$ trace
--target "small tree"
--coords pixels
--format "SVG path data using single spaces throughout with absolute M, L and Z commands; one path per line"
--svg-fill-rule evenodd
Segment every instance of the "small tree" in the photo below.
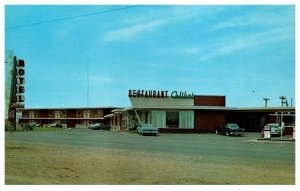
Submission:
M 11 133 L 14 129 L 13 125 L 12 125 L 11 121 L 7 120 L 8 121 L 4 121 L 6 122 L 5 125 L 5 130 L 7 131 L 11 131 Z
M 33 129 L 33 125 L 29 123 L 24 123 L 22 126 L 22 130 L 25 131 L 32 131 Z

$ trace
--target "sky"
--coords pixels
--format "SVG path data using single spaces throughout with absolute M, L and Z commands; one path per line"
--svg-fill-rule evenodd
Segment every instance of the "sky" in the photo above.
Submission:
M 226 95 L 226 107 L 264 107 L 263 98 L 269 98 L 268 106 L 281 106 L 280 96 L 286 96 L 289 104 L 293 98 L 293 106 L 296 102 L 295 89 L 295 6 L 291 5 L 217 5 L 213 6 L 201 5 L 94 5 L 5 5 L 5 58 L 11 52 L 20 59 L 25 59 L 25 108 L 87 107 L 126 107 L 131 105 L 128 96 L 128 90 L 132 89 L 141 90 L 149 90 L 184 91 L 198 95 Z

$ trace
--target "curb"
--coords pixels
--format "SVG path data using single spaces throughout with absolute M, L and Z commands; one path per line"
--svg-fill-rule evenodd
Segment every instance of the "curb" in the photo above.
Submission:
M 281 142 L 279 141 L 284 142 L 295 142 L 295 139 L 258 139 L 256 140 L 263 141 L 278 141 Z

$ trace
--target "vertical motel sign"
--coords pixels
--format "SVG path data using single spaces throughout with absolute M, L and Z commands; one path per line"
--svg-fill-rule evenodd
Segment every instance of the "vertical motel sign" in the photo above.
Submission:
M 12 75 L 11 92 L 10 99 L 10 103 L 9 107 L 8 116 L 14 128 L 15 131 L 16 129 L 16 110 L 20 108 L 24 108 L 25 96 L 24 97 L 25 90 L 25 86 L 24 88 L 25 82 L 25 69 L 24 71 L 25 64 L 24 60 L 18 60 L 15 56 L 13 62 Z
M 25 69 L 24 71 L 25 64 L 24 60 L 19 60 L 17 61 L 16 74 L 16 100 L 17 108 L 23 108 L 24 106 L 25 96 L 24 98 L 25 89 L 24 85 L 25 83 L 25 79 L 24 77 L 25 73 Z

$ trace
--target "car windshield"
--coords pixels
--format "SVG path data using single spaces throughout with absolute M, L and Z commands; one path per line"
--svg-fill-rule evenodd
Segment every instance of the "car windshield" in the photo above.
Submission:
M 280 127 L 275 125 L 271 125 L 271 128 L 274 129 L 279 129 Z
M 226 126 L 230 129 L 239 129 L 239 126 L 236 124 L 229 124 Z

